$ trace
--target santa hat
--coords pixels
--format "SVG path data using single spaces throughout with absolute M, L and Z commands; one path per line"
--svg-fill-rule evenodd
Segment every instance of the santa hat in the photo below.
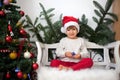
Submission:
M 61 31 L 62 33 L 66 33 L 66 29 L 70 26 L 75 26 L 77 29 L 79 33 L 80 26 L 79 28 L 78 19 L 72 16 L 64 16 L 63 21 L 62 19 L 62 23 L 63 27 L 61 27 Z

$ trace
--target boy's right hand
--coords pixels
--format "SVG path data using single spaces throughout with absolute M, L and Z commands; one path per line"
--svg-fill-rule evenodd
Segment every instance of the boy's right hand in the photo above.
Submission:
M 67 57 L 72 58 L 73 57 L 71 52 L 66 52 L 65 55 Z

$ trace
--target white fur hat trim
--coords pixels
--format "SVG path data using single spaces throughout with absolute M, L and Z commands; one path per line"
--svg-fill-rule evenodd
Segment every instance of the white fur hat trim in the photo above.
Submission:
M 79 33 L 80 28 L 78 23 L 77 22 L 69 21 L 71 22 L 67 22 L 64 26 L 65 27 L 61 27 L 61 31 L 62 33 L 66 33 L 66 29 L 70 26 L 75 26 L 77 29 Z

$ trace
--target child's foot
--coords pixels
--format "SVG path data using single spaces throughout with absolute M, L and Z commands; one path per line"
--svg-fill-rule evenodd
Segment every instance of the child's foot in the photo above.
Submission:
M 68 67 L 68 70 L 74 70 L 72 68 Z
M 60 64 L 58 68 L 60 69 L 58 70 L 68 70 L 66 71 L 71 70 L 72 70 L 72 68 L 61 65 Z
M 59 70 L 62 70 L 64 66 L 63 65 L 59 65 L 58 69 L 59 67 Z
M 64 67 L 64 69 L 68 71 L 68 70 L 72 70 L 72 68 L 68 67 Z

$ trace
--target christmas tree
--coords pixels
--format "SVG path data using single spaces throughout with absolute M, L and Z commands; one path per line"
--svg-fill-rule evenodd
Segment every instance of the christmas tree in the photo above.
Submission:
M 32 51 L 36 51 L 33 49 L 37 49 L 31 43 L 29 39 L 29 35 L 25 29 L 24 30 L 25 24 L 25 20 L 23 20 L 24 15 L 24 11 L 20 10 L 20 8 L 16 3 L 18 2 L 15 0 L 0 0 L 0 73 L 3 73 L 2 77 L 0 75 L 0 79 L 2 78 L 2 80 L 31 80 L 32 74 L 32 72 L 36 70 L 38 68 L 38 64 L 36 62 L 36 54 Z

